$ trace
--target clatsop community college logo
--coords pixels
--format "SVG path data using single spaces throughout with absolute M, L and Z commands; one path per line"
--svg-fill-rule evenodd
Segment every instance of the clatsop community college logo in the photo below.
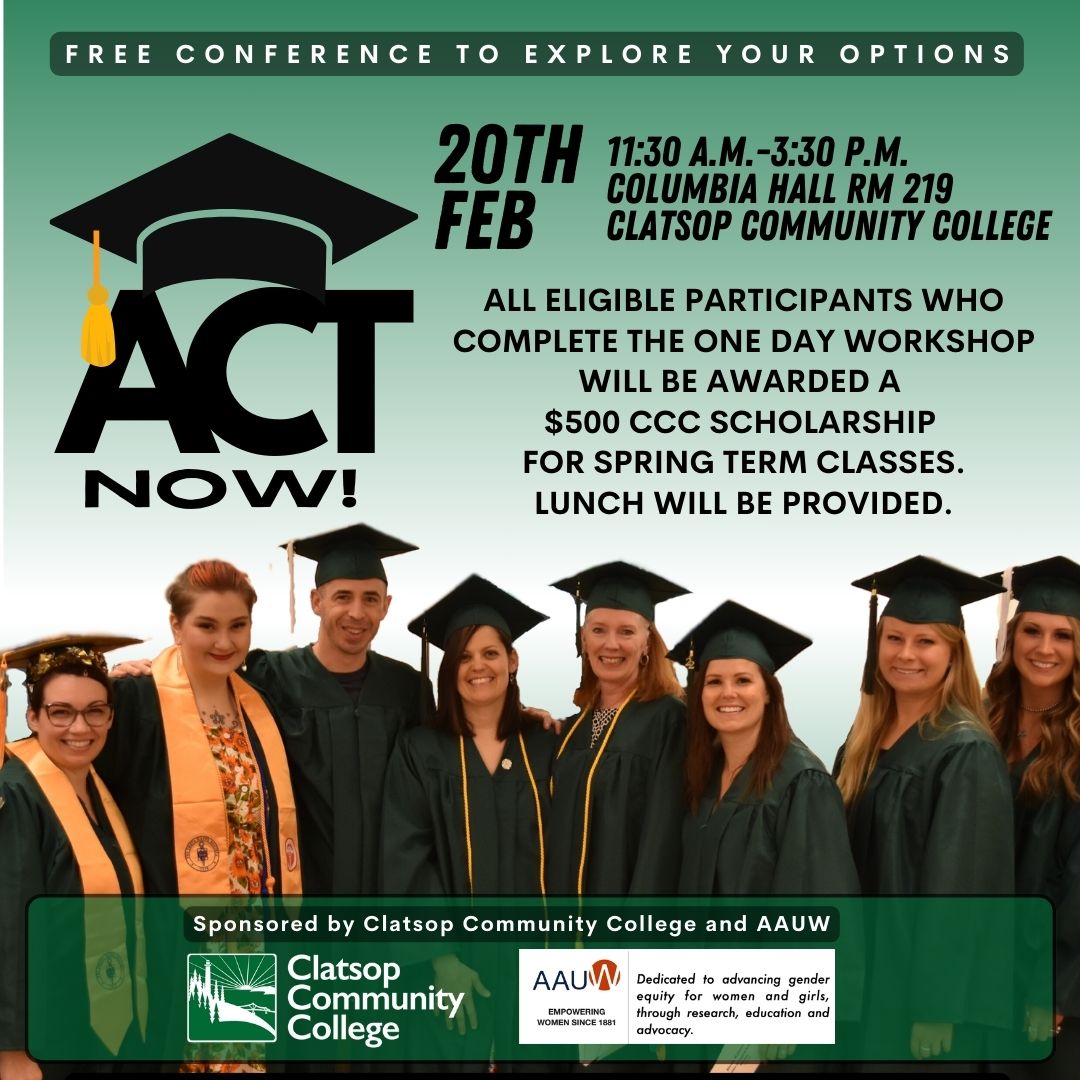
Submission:
M 187 954 L 187 1038 L 189 1042 L 274 1042 L 277 1036 L 277 964 L 275 956 L 262 953 L 215 954 Z

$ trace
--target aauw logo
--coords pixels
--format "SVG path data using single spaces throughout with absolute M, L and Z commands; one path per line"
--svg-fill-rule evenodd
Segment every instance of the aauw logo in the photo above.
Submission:
M 277 956 L 261 953 L 187 954 L 187 1037 L 189 1042 L 274 1042 L 277 1037 Z
M 609 959 L 599 959 L 592 964 L 589 970 L 589 982 L 599 990 L 610 990 L 621 981 L 621 972 L 616 962 Z
M 584 990 L 591 986 L 597 990 L 608 991 L 618 985 L 621 980 L 621 972 L 616 961 L 608 959 L 598 959 L 587 969 L 558 970 L 552 973 L 539 970 L 533 985 L 533 990 L 541 989 L 554 990 Z

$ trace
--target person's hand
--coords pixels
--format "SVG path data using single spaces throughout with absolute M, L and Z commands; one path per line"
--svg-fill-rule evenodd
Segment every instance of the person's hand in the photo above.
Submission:
M 147 676 L 151 674 L 152 661 L 147 659 L 125 661 L 114 666 L 109 672 L 109 677 L 114 679 L 137 676 Z
M 929 1023 L 915 1022 L 911 1030 L 910 1050 L 913 1058 L 924 1060 L 952 1051 L 953 1024 Z
M 544 730 L 549 731 L 553 731 L 555 735 L 561 735 L 564 721 L 556 719 L 546 710 L 533 707 L 522 706 L 523 712 L 534 718 L 542 723 Z
M 41 1080 L 42 1072 L 38 1064 L 23 1050 L 0 1050 L 0 1080 Z
M 1025 1010 L 1024 1030 L 1029 1042 L 1036 1042 L 1049 1040 L 1054 1031 L 1056 1024 L 1054 1016 L 1050 1010 L 1036 1005 L 1028 1005 Z
M 463 995 L 460 1005 L 454 1018 L 447 1014 L 446 1022 L 448 1030 L 452 1030 L 455 1023 L 460 1036 L 466 1033 L 466 1019 L 471 1030 L 477 1030 L 478 1023 L 474 993 L 486 998 L 490 997 L 490 993 L 483 984 L 477 972 L 461 962 L 456 955 L 448 954 L 432 960 L 437 988 L 456 995 Z

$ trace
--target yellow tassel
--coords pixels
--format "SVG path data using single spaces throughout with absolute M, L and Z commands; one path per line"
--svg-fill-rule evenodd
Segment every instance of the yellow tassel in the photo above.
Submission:
M 0 655 L 0 740 L 0 766 L 4 760 L 4 749 L 7 744 L 6 722 L 7 718 L 7 691 L 9 683 L 7 677 L 7 652 Z
M 116 358 L 115 334 L 111 314 L 107 302 L 110 294 L 100 283 L 100 234 L 98 230 L 93 230 L 93 283 L 87 294 L 90 306 L 83 321 L 81 343 L 81 355 L 85 361 L 95 366 L 103 367 L 112 364 Z

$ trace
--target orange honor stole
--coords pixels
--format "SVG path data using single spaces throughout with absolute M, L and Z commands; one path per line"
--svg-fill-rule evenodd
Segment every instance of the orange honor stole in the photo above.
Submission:
M 134 1016 L 129 978 L 131 968 L 127 946 L 127 924 L 122 906 L 101 900 L 84 905 L 86 949 L 85 974 L 89 997 L 91 1025 L 111 1053 L 117 1054 Z M 69 778 L 46 755 L 35 737 L 8 744 L 6 751 L 21 760 L 31 773 L 58 819 L 72 849 L 85 896 L 120 896 L 121 888 L 116 870 L 92 825 Z M 91 767 L 90 771 L 110 825 L 120 847 L 137 895 L 144 889 L 141 869 L 127 826 L 109 791 Z M 145 1033 L 147 1006 L 145 959 L 140 926 L 136 936 L 138 952 L 135 967 L 135 994 L 140 1027 Z
M 162 715 L 173 801 L 173 846 L 180 894 L 230 894 L 227 854 L 231 844 L 220 770 L 207 740 L 193 692 L 181 666 L 178 646 L 165 649 L 151 664 Z M 267 836 L 268 804 L 265 791 L 262 798 L 264 843 L 267 854 L 275 841 L 278 846 L 282 894 L 298 894 L 302 891 L 295 802 L 284 747 L 275 720 L 258 692 L 233 672 L 228 679 L 245 724 L 251 727 L 262 749 L 270 776 L 278 817 L 278 837 Z M 267 865 L 267 885 L 273 893 L 275 882 Z

